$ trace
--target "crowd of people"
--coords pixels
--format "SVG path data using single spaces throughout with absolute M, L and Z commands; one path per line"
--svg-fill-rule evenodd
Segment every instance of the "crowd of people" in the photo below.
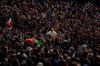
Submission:
M 60 1 L 44 0 L 41 2 L 37 2 L 37 0 L 14 0 L 10 1 L 2 0 L 0 3 L 0 66 L 100 66 L 100 11 L 98 7 L 90 2 L 87 2 L 83 4 L 80 4 L 74 1 L 69 2 L 65 1 Z M 42 44 L 38 46 L 38 45 L 34 43 L 28 43 L 23 41 L 27 38 L 34 38 L 42 42 Z M 12 20 L 12 29 L 8 29 L 8 28 L 6 25 L 6 23 L 9 19 L 10 17 Z

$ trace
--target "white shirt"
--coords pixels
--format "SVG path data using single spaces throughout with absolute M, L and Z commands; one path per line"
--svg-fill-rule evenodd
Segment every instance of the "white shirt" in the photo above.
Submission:
M 51 31 L 47 32 L 47 35 L 51 35 L 49 36 L 53 37 L 57 35 L 56 31 Z
M 88 49 L 86 45 L 84 44 L 80 46 L 79 45 L 78 51 L 81 53 L 88 52 Z

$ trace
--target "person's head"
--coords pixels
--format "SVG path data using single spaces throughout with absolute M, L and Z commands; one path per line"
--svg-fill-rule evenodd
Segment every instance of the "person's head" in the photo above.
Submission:
M 19 60 L 16 58 L 15 57 L 12 61 L 12 66 L 20 66 Z
M 66 60 L 62 60 L 62 64 L 60 65 L 64 66 L 68 66 L 68 64 Z
M 86 52 L 81 55 L 83 56 L 81 57 L 88 58 L 89 54 L 90 53 Z
M 35 66 L 44 66 L 42 62 L 40 62 Z
M 95 59 L 100 61 L 100 55 L 97 55 L 96 57 L 97 58 Z
M 54 28 L 52 28 L 51 31 L 54 31 Z
M 68 55 L 66 54 L 64 54 L 63 57 L 64 59 L 68 59 Z
M 81 66 L 76 62 L 72 62 L 71 65 L 72 66 Z
M 71 51 L 67 51 L 68 56 L 71 56 L 72 52 Z
M 76 57 L 72 60 L 78 63 L 80 63 L 80 58 Z

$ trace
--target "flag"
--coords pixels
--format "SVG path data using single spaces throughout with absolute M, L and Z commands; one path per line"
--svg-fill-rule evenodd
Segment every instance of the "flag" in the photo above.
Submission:
M 24 42 L 33 43 L 34 43 L 34 39 L 32 38 L 28 38 L 24 40 L 26 41 Z
M 36 39 L 32 38 L 28 38 L 24 40 L 24 42 L 29 43 L 34 43 L 38 45 L 39 47 L 42 43 L 42 42 Z
M 8 28 L 12 28 L 12 24 L 11 17 L 8 21 L 7 23 L 6 21 L 6 27 Z
M 43 43 L 40 41 L 35 39 L 34 42 L 35 43 L 38 45 L 41 45 Z

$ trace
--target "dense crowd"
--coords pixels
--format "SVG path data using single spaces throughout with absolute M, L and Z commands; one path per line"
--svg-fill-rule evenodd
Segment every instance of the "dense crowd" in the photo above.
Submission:
M 100 11 L 96 5 L 89 2 L 82 4 L 80 4 L 76 2 L 56 1 L 51 1 L 45 0 L 41 2 L 37 2 L 34 0 L 29 0 L 21 2 L 21 0 L 12 0 L 12 2 L 4 0 L 2 0 L 0 3 L 0 66 L 100 66 Z M 35 38 L 43 43 L 40 45 L 39 46 L 34 43 L 27 43 L 23 41 L 27 38 Z M 10 17 L 12 20 L 12 29 L 8 29 L 7 25 L 6 27 L 6 22 L 7 22 Z

